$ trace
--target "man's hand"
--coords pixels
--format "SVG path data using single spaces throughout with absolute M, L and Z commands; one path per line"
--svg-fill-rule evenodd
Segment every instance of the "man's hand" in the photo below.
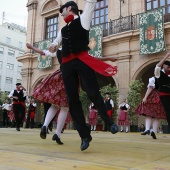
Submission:
M 52 53 L 56 52 L 56 46 L 52 45 L 49 47 L 49 51 Z
M 26 45 L 28 49 L 32 49 L 33 47 L 31 44 L 27 43 L 26 44 Z
M 18 97 L 17 96 L 13 96 L 13 100 L 14 99 L 18 100 Z

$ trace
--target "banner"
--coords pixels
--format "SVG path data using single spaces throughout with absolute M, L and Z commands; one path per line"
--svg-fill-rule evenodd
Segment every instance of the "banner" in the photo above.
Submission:
M 52 66 L 52 60 L 51 56 L 40 55 L 39 53 L 38 58 L 38 68 L 40 69 L 44 69 L 48 68 Z M 51 41 L 47 40 L 46 40 L 39 42 L 38 47 L 39 49 L 44 50 L 48 50 L 49 46 L 51 45 Z
M 140 54 L 151 54 L 161 52 L 166 50 L 164 38 L 164 19 L 163 8 L 159 8 L 157 9 L 143 13 L 139 15 L 139 19 L 140 25 L 139 24 L 140 38 Z
M 103 30 L 101 25 L 97 25 L 99 26 L 95 26 L 90 29 L 89 34 L 89 45 L 88 45 L 90 49 L 89 52 L 90 55 L 97 57 L 102 57 L 102 44 Z

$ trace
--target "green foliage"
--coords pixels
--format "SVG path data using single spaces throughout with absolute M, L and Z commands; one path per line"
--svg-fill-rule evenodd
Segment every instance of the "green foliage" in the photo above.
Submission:
M 117 116 L 116 112 L 118 107 L 118 90 L 116 86 L 107 85 L 107 86 L 102 87 L 100 90 L 101 94 L 103 98 L 104 101 L 105 95 L 106 92 L 110 92 L 111 96 L 112 100 L 113 98 L 114 104 L 114 112 L 113 116 L 117 117 L 115 116 Z M 86 91 L 85 93 L 82 89 L 80 92 L 80 100 L 82 103 L 82 107 L 85 115 L 86 117 L 89 113 L 89 106 L 91 102 L 86 93 Z M 98 118 L 98 122 L 99 124 L 103 124 L 103 122 L 99 114 Z
M 133 125 L 137 123 L 137 115 L 134 111 L 137 106 L 141 101 L 142 97 L 141 99 L 141 92 L 143 88 L 144 84 L 144 83 L 138 80 L 135 80 L 131 82 L 129 86 L 130 88 L 128 92 L 127 99 L 129 106 L 130 104 L 130 109 L 128 113 L 129 113 L 130 121 L 131 119 L 131 124 Z

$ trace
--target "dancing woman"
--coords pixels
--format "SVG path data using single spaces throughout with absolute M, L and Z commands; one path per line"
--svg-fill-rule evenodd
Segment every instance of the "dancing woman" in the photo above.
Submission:
M 166 115 L 164 111 L 163 107 L 160 101 L 159 96 L 157 80 L 155 77 L 151 77 L 149 80 L 149 83 L 147 87 L 147 90 L 142 102 L 140 104 L 135 110 L 135 111 L 138 115 L 142 115 L 145 116 L 145 127 L 146 125 L 145 131 L 140 134 L 143 135 L 149 134 L 148 135 L 150 134 L 151 125 L 152 127 L 151 135 L 153 139 L 157 139 L 155 133 L 157 133 L 159 122 L 162 119 L 166 119 Z

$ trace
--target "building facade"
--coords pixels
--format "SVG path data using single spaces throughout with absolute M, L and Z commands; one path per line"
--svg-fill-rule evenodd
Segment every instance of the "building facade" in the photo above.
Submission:
M 23 27 L 12 23 L 13 24 L 7 23 L 3 23 L 5 24 L 0 25 L 0 90 L 3 91 L 9 92 L 16 87 L 15 84 L 19 82 L 21 82 L 22 77 L 21 75 L 22 63 L 17 61 L 16 57 L 20 56 L 24 56 L 23 55 L 25 51 L 26 33 L 26 28 Z
M 164 11 L 164 22 L 166 49 L 169 50 L 170 46 L 170 20 L 169 16 L 170 10 L 170 0 L 104 0 L 96 3 L 95 10 L 92 21 L 92 26 L 99 24 L 103 25 L 103 38 L 102 43 L 103 57 L 108 56 L 117 56 L 118 60 L 114 63 L 108 63 L 118 66 L 118 73 L 111 79 L 106 80 L 107 83 L 111 82 L 115 84 L 119 90 L 119 100 L 126 98 L 129 87 L 129 83 L 133 80 L 142 80 L 145 84 L 145 88 L 142 93 L 142 95 L 145 93 L 149 78 L 153 76 L 154 67 L 158 62 L 167 52 L 163 52 L 154 54 L 144 55 L 139 54 L 140 49 L 139 34 L 139 14 L 156 8 L 163 7 Z M 47 39 L 54 40 L 58 30 L 62 28 L 65 24 L 59 12 L 61 2 L 64 4 L 67 0 L 28 0 L 27 6 L 28 8 L 28 13 L 27 36 L 26 41 L 32 44 Z M 53 64 L 51 68 L 43 70 L 37 69 L 37 55 L 32 53 L 32 51 L 26 49 L 24 55 L 17 58 L 19 62 L 23 62 L 22 75 L 22 84 L 27 88 L 29 93 L 34 89 L 45 76 L 59 68 L 58 62 L 56 58 L 53 58 Z M 85 0 L 75 0 L 79 7 L 79 9 L 83 9 L 85 5 Z M 138 122 L 140 125 L 143 120 L 140 118 Z

